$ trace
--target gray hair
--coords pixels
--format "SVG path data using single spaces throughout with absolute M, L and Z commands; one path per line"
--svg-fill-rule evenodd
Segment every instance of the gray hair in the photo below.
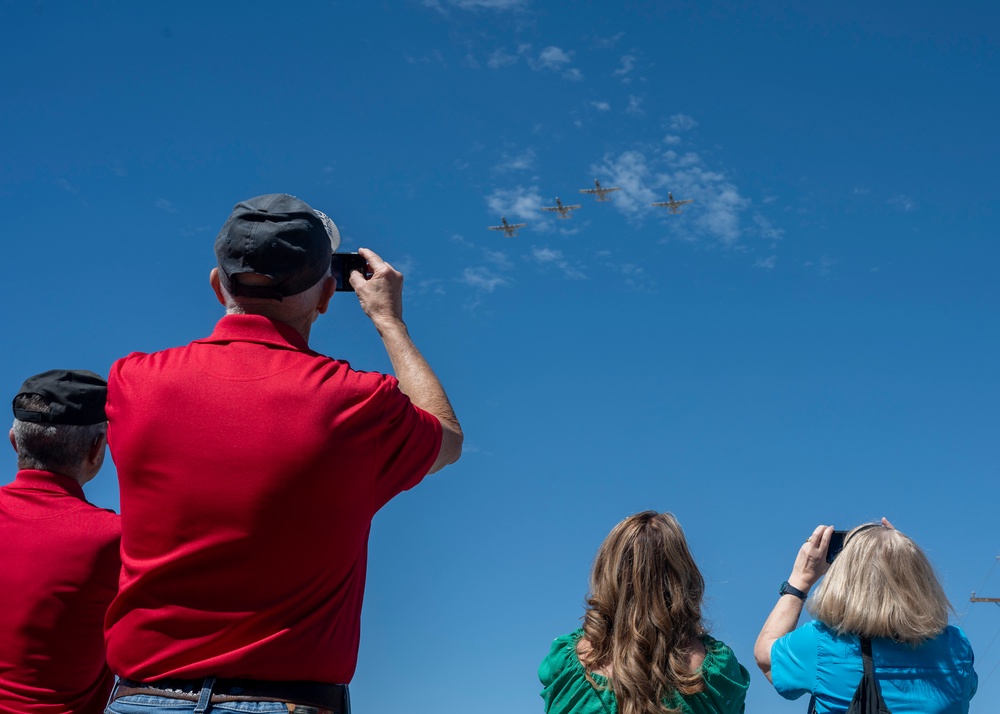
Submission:
M 18 451 L 18 468 L 44 470 L 62 473 L 75 471 L 87 457 L 90 449 L 95 442 L 106 434 L 107 422 L 87 426 L 42 424 L 14 419 L 13 429 Z M 30 394 L 16 397 L 14 407 L 46 413 L 50 410 L 48 403 L 38 395 Z

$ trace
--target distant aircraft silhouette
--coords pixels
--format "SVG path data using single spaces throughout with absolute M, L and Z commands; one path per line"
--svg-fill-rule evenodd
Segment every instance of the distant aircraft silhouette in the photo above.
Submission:
M 692 203 L 693 199 L 675 200 L 670 192 L 668 192 L 668 201 L 664 202 L 655 202 L 650 205 L 657 207 L 666 207 L 672 215 L 681 213 L 680 206 Z
M 553 212 L 558 212 L 560 220 L 561 219 L 571 218 L 571 211 L 581 208 L 581 204 L 571 205 L 563 205 L 558 197 L 556 197 L 556 206 L 548 207 L 542 207 L 542 210 Z
M 596 188 L 590 189 L 580 189 L 579 192 L 586 194 L 595 195 L 598 202 L 605 202 L 610 200 L 608 196 L 609 193 L 621 190 L 621 187 L 611 187 L 605 188 L 601 187 L 599 180 L 595 179 L 594 181 Z
M 498 226 L 488 226 L 489 230 L 503 231 L 505 236 L 511 238 L 516 237 L 518 229 L 525 227 L 526 223 L 511 224 L 506 221 L 505 217 L 501 217 L 502 224 Z

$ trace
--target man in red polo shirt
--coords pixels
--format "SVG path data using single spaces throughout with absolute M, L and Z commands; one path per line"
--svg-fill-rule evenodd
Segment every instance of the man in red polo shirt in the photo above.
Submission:
M 121 589 L 107 615 L 106 630 L 110 666 L 121 678 L 108 712 L 132 712 L 140 701 L 144 710 L 203 711 L 213 703 L 231 701 L 274 702 L 334 712 L 347 711 L 347 688 L 356 664 L 371 517 L 390 499 L 461 456 L 462 432 L 442 386 L 411 340 L 402 318 L 402 276 L 371 250 L 359 250 L 373 272 L 369 280 L 355 270 L 349 282 L 384 343 L 396 377 L 356 370 L 307 347 L 313 321 L 326 312 L 337 283 L 331 272 L 331 255 L 340 239 L 331 220 L 294 197 L 272 193 L 237 204 L 215 241 L 218 268 L 211 270 L 210 283 L 227 312 L 209 337 L 155 354 L 133 354 L 113 364 L 109 382 L 109 443 L 119 473 L 123 532 Z
M 114 679 L 106 663 L 103 624 L 107 608 L 116 593 L 120 568 L 119 551 L 120 527 L 118 515 L 87 503 L 82 487 L 100 471 L 106 451 L 105 380 L 90 371 L 51 370 L 27 379 L 13 401 L 14 423 L 10 433 L 19 469 L 14 481 L 0 489 L 0 712 L 43 714 L 96 714 L 103 711 Z

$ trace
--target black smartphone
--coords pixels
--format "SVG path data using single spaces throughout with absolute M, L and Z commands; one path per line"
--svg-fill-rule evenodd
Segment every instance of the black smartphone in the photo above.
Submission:
M 846 534 L 847 535 L 848 531 L 834 530 L 829 543 L 826 559 L 828 563 L 832 564 L 837 556 L 843 548 Z
M 366 280 L 372 277 L 373 271 L 362 256 L 355 252 L 339 253 L 335 252 L 332 256 L 332 273 L 337 282 L 336 291 L 354 291 L 349 279 L 352 272 L 357 271 L 361 273 Z

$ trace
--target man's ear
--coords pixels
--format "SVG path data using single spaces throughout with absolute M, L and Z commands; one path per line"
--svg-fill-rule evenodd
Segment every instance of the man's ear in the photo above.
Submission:
M 18 453 L 18 449 L 16 441 L 15 434 L 13 428 L 9 432 L 9 440 L 12 447 L 16 453 Z
M 100 464 L 103 460 L 104 454 L 106 449 L 107 441 L 106 433 L 103 433 L 97 438 L 93 442 L 88 453 L 88 462 L 92 465 Z
M 210 273 L 210 283 L 214 291 L 218 301 L 225 307 L 226 303 L 225 297 L 222 291 L 218 268 L 213 268 Z
M 330 301 L 336 289 L 336 279 L 332 276 L 328 275 L 324 280 L 323 288 L 321 293 L 319 302 L 317 306 L 317 310 L 318 314 L 324 314 L 328 309 Z

